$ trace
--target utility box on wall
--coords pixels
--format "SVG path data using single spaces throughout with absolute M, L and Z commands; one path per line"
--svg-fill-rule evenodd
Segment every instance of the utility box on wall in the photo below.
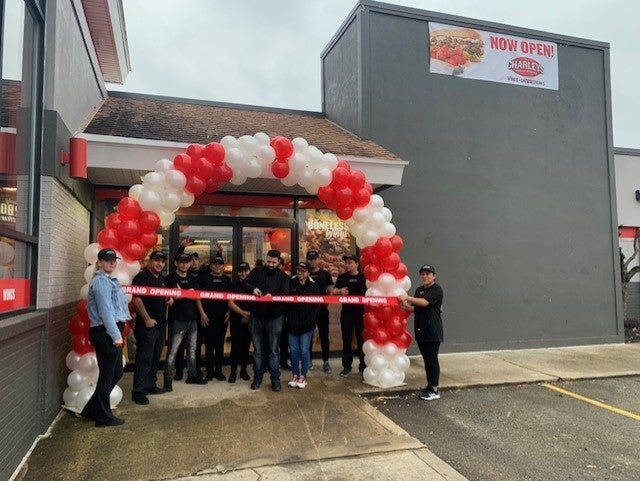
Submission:
M 608 44 L 362 0 L 323 52 L 323 107 L 328 118 L 362 138 L 373 140 L 409 162 L 401 185 L 381 193 L 406 244 L 401 254 L 412 272 L 413 290 L 419 281 L 416 270 L 423 262 L 435 264 L 444 293 L 445 350 L 452 351 L 592 344 L 623 341 L 613 155 Z M 456 46 L 466 46 L 465 40 L 443 40 L 445 30 L 476 32 L 482 53 L 475 58 Z M 449 41 L 448 52 L 432 50 Z

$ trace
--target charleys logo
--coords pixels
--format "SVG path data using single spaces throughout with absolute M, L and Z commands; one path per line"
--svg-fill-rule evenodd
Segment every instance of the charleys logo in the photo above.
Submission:
M 520 57 L 510 60 L 508 64 L 508 69 L 512 70 L 516 74 L 526 77 L 534 77 L 544 73 L 544 68 L 539 62 L 534 59 L 525 57 Z

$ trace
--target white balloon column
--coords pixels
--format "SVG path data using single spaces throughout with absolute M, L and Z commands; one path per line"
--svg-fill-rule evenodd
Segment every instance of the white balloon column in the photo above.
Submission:
M 117 211 L 107 216 L 105 228 L 97 235 L 97 241 L 85 248 L 85 259 L 89 265 L 85 272 L 86 284 L 81 288 L 78 314 L 70 320 L 70 329 L 73 335 L 72 350 L 67 357 L 67 366 L 72 370 L 68 378 L 68 386 L 63 395 L 65 407 L 80 411 L 89 398 L 97 377 L 97 364 L 88 337 L 89 322 L 86 307 L 87 293 L 99 249 L 114 248 L 121 258 L 114 274 L 124 286 L 128 284 L 140 269 L 139 261 L 144 258 L 146 251 L 157 244 L 157 228 L 172 225 L 178 208 L 192 205 L 196 197 L 205 192 L 214 193 L 225 181 L 239 186 L 249 178 L 277 178 L 286 186 L 298 185 L 317 196 L 347 224 L 361 250 L 361 261 L 370 296 L 396 296 L 408 290 L 411 284 L 406 267 L 400 260 L 399 252 L 404 244 L 391 221 L 392 214 L 380 196 L 376 196 L 362 171 L 352 170 L 348 162 L 337 159 L 334 154 L 322 152 L 302 138 L 289 139 L 279 136 L 271 139 L 264 132 L 238 137 L 226 136 L 219 143 L 213 142 L 206 145 L 193 144 L 172 160 L 158 159 L 154 170 L 143 177 L 142 182 L 131 187 L 128 195 L 118 203 Z M 412 340 L 406 329 L 408 312 L 395 305 L 366 306 L 364 338 L 368 340 L 364 344 L 365 361 L 368 366 L 364 373 L 364 382 L 383 387 L 397 386 L 403 383 L 409 360 L 405 353 Z M 110 398 L 116 406 L 123 394 L 117 386 Z

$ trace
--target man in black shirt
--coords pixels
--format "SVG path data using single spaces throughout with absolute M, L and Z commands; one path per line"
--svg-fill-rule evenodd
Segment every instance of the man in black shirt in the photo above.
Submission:
M 173 304 L 169 309 L 169 322 L 172 335 L 164 370 L 164 387 L 166 391 L 172 391 L 172 372 L 175 366 L 175 357 L 181 342 L 186 337 L 188 341 L 188 358 L 187 363 L 188 377 L 186 382 L 190 384 L 204 384 L 208 382 L 198 375 L 196 365 L 197 319 L 199 314 L 202 323 L 208 323 L 208 318 L 203 309 L 201 301 L 185 298 L 175 298 Z M 189 254 L 183 253 L 176 256 L 174 263 L 176 268 L 175 272 L 166 277 L 166 287 L 188 290 L 198 290 L 198 283 L 188 273 L 190 258 Z
M 403 308 L 414 312 L 415 338 L 423 358 L 427 379 L 427 387 L 419 392 L 419 398 L 427 401 L 439 399 L 438 387 L 440 371 L 438 356 L 439 347 L 443 339 L 443 328 L 441 315 L 442 311 L 443 291 L 441 287 L 435 283 L 436 277 L 435 268 L 428 263 L 420 267 L 419 272 L 422 285 L 417 288 L 413 297 L 403 294 L 398 297 Z
M 342 338 L 342 363 L 343 369 L 340 375 L 344 377 L 348 376 L 352 369 L 353 356 L 352 343 L 352 338 L 355 330 L 357 342 L 357 353 L 359 357 L 359 370 L 361 375 L 366 367 L 362 348 L 364 341 L 363 334 L 364 326 L 363 322 L 364 306 L 357 304 L 343 304 L 340 318 Z M 342 256 L 342 259 L 345 263 L 347 272 L 339 275 L 333 288 L 332 293 L 336 295 L 346 296 L 350 295 L 361 296 L 365 294 L 367 289 L 366 284 L 366 279 L 363 274 L 359 272 L 359 260 L 357 256 L 352 254 Z
M 228 304 L 230 309 L 230 327 L 231 343 L 229 384 L 236 382 L 236 373 L 238 365 L 240 366 L 240 378 L 244 380 L 250 380 L 247 370 L 251 340 L 248 328 L 250 315 L 249 307 L 250 302 L 229 300 Z M 238 267 L 237 272 L 237 279 L 233 286 L 232 291 L 240 293 L 243 292 L 242 286 L 249 274 L 251 269 L 249 264 L 245 262 L 241 262 Z
M 326 304 L 321 304 L 318 312 L 316 316 L 316 323 L 321 344 L 323 365 L 323 371 L 331 375 L 332 371 L 329 361 L 330 346 L 329 333 L 329 312 Z M 310 272 L 309 276 L 315 283 L 318 287 L 321 295 L 330 294 L 334 283 L 330 273 L 325 269 L 319 267 L 319 254 L 317 250 L 309 250 L 306 255 L 306 258 L 310 268 Z M 313 352 L 312 348 L 313 340 L 312 336 L 310 352 L 313 357 Z
M 226 378 L 222 371 L 224 343 L 228 324 L 229 305 L 227 300 L 203 300 L 202 304 L 209 321 L 201 326 L 198 334 L 198 354 L 202 342 L 205 346 L 205 364 L 207 373 L 206 380 L 214 379 L 225 382 Z M 224 274 L 224 259 L 219 256 L 214 256 L 210 263 L 210 271 L 202 273 L 200 277 L 200 286 L 201 290 L 221 292 L 232 292 L 232 286 L 231 279 Z
M 134 296 L 133 301 L 137 314 L 137 320 L 134 330 L 137 348 L 134 371 L 132 393 L 132 400 L 137 404 L 144 405 L 150 403 L 146 394 L 161 394 L 166 392 L 155 384 L 160 360 L 160 356 L 165 343 L 166 319 L 166 307 L 171 305 L 173 300 L 169 298 L 153 296 Z M 131 284 L 135 286 L 165 287 L 165 278 L 161 273 L 165 266 L 167 256 L 161 251 L 154 251 L 150 254 L 147 267 L 136 275 Z
M 254 348 L 254 378 L 251 388 L 255 390 L 260 388 L 267 360 L 269 362 L 272 388 L 276 393 L 281 390 L 279 363 L 280 359 L 279 350 L 285 307 L 283 303 L 269 302 L 251 302 L 249 308 L 252 315 L 249 322 L 249 328 Z M 244 291 L 257 296 L 285 295 L 289 293 L 289 277 L 278 267 L 280 252 L 273 249 L 268 251 L 264 268 L 257 268 L 252 270 L 244 284 Z M 263 350 L 265 339 L 268 343 L 268 353 Z

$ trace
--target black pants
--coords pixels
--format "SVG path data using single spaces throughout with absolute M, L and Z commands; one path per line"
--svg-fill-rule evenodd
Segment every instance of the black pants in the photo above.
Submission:
M 135 360 L 132 395 L 142 395 L 146 394 L 148 389 L 156 386 L 156 379 L 161 351 L 164 344 L 164 334 L 165 324 L 162 319 L 157 325 L 150 329 L 146 327 L 143 321 L 140 318 L 134 331 L 137 347 Z
M 359 371 L 363 372 L 366 366 L 362 349 L 364 341 L 363 334 L 364 327 L 363 320 L 363 314 L 359 313 L 352 313 L 343 311 L 340 318 L 342 338 L 342 366 L 347 369 L 351 369 L 353 361 L 352 339 L 354 331 L 357 339 L 357 352 L 359 359 Z
M 244 324 L 241 320 L 233 316 L 230 321 L 231 345 L 230 364 L 232 373 L 236 371 L 239 364 L 241 371 L 246 371 L 249 358 L 249 354 L 251 339 L 248 327 L 248 323 Z
M 318 314 L 316 318 L 316 324 L 318 328 L 318 332 L 320 340 L 322 353 L 322 359 L 324 363 L 329 360 L 330 349 L 329 332 L 329 314 L 328 310 L 324 307 Z M 311 358 L 313 358 L 313 337 L 312 335 L 310 345 L 310 350 Z
M 115 418 L 110 407 L 110 396 L 111 392 L 121 378 L 123 373 L 122 348 L 114 346 L 112 338 L 108 335 L 104 326 L 98 326 L 89 328 L 89 339 L 95 348 L 99 372 L 99 376 L 94 393 L 83 409 L 82 416 L 95 421 L 97 425 L 106 423 Z M 117 323 L 122 334 L 124 327 L 124 323 Z
M 224 345 L 227 328 L 224 315 L 213 316 L 209 316 L 209 325 L 205 327 L 199 324 L 198 329 L 197 354 L 198 368 L 202 367 L 201 354 L 202 344 L 205 348 L 205 360 L 204 365 L 206 368 L 207 374 L 211 375 L 212 373 L 221 371 L 224 357 Z
M 437 387 L 439 382 L 440 369 L 438 357 L 440 342 L 420 341 L 416 341 L 424 361 L 428 385 L 429 386 Z
M 284 366 L 288 364 L 289 354 L 288 329 L 286 315 L 284 320 L 281 333 L 280 344 L 280 365 Z

